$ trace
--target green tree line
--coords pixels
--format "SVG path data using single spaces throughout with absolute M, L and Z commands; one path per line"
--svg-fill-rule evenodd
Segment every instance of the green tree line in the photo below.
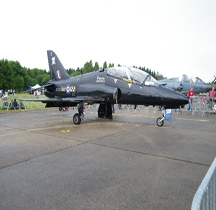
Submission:
M 85 63 L 83 68 L 71 69 L 71 68 L 67 70 L 66 70 L 69 75 L 73 77 L 76 76 L 84 74 L 95 71 L 100 69 L 98 62 L 95 62 L 94 66 L 91 59 L 90 61 Z M 157 75 L 155 71 L 153 71 L 150 69 L 143 67 L 139 66 L 141 67 L 134 66 L 132 67 L 140 69 L 146 72 L 152 76 L 156 79 L 157 79 Z M 102 68 L 104 69 L 114 67 L 114 63 L 109 63 L 108 66 L 106 61 L 105 61 Z M 118 63 L 118 67 L 121 67 L 120 63 L 119 65 Z
M 4 91 L 10 90 L 11 89 L 15 90 L 14 89 L 18 92 L 21 92 L 28 89 L 30 87 L 28 86 L 33 86 L 37 84 L 42 85 L 46 84 L 50 79 L 50 73 L 45 70 L 35 68 L 33 69 L 22 67 L 18 61 L 10 61 L 3 59 L 1 60 L 0 61 L 0 89 Z
M 0 90 L 6 91 L 12 89 L 17 91 L 15 92 L 21 92 L 26 90 L 31 86 L 38 84 L 42 86 L 50 80 L 50 73 L 43 69 L 39 69 L 37 68 L 31 69 L 26 67 L 22 67 L 20 63 L 17 61 L 8 61 L 7 59 L 4 59 L 0 60 Z M 90 61 L 85 63 L 83 68 L 71 69 L 73 68 L 66 69 L 67 73 L 72 77 L 91 72 L 95 71 L 100 69 L 98 62 L 93 63 L 91 59 Z M 150 69 L 143 67 L 137 67 L 140 69 L 148 73 L 154 77 L 156 78 L 156 73 Z M 107 64 L 106 60 L 101 68 L 107 69 L 105 68 L 110 67 L 114 67 L 114 64 L 112 63 Z M 122 66 L 119 63 L 118 66 Z

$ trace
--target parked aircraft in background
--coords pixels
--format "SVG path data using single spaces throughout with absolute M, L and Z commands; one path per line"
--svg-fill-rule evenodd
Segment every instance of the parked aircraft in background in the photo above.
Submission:
M 177 77 L 168 79 L 160 80 L 159 79 L 160 84 L 161 84 L 166 87 L 170 88 L 176 91 L 178 90 L 183 93 L 186 94 L 187 94 L 189 90 L 190 90 L 192 86 L 193 88 L 194 93 L 208 92 L 209 91 L 213 88 L 211 87 L 216 85 L 212 84 L 210 84 L 204 83 L 201 79 L 197 77 L 194 79 L 190 78 L 186 75 L 184 74 L 182 78 L 183 79 L 181 79 Z
M 46 103 L 46 107 L 61 107 L 78 106 L 78 112 L 73 117 L 74 124 L 79 124 L 84 117 L 84 103 L 91 104 L 99 102 L 98 117 L 103 118 L 112 118 L 113 105 L 117 103 L 122 104 L 147 105 L 160 106 L 164 109 L 162 110 L 183 107 L 188 103 L 188 98 L 182 94 L 169 89 L 163 86 L 151 76 L 145 72 L 136 68 L 126 67 L 109 68 L 74 77 L 70 77 L 67 73 L 56 54 L 52 51 L 47 51 L 49 67 L 51 75 L 51 79 L 48 83 L 44 85 L 45 90 L 44 92 L 48 99 L 22 99 L 26 101 L 41 101 L 42 103 Z M 165 117 L 165 110 L 163 116 L 157 119 L 157 124 L 162 127 Z

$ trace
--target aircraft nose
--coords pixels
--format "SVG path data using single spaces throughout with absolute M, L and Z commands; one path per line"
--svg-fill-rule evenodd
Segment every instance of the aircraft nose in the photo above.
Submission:
M 182 107 L 187 104 L 189 103 L 189 101 L 188 97 L 183 94 L 179 92 L 176 92 L 170 89 L 164 87 L 165 89 L 163 90 L 164 96 L 163 100 L 167 102 L 166 106 L 169 107 L 173 107 L 182 106 Z
M 213 88 L 211 87 L 215 87 L 216 89 L 216 85 L 212 84 L 208 84 L 210 85 L 207 85 L 207 91 L 209 91 Z
M 188 104 L 189 100 L 188 97 L 180 93 L 179 94 L 177 97 L 177 101 L 178 99 L 182 104 L 186 105 L 184 104 Z

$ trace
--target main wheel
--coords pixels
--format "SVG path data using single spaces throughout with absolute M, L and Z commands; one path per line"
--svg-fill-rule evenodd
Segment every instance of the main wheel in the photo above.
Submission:
M 73 121 L 75 125 L 79 125 L 81 123 L 81 119 L 79 113 L 75 113 L 77 114 L 74 114 L 73 119 Z
M 164 124 L 164 120 L 160 120 L 162 119 L 162 117 L 158 117 L 160 118 L 157 118 L 156 123 L 159 127 L 162 127 Z
M 105 104 L 100 104 L 98 110 L 98 118 L 104 118 L 106 116 L 107 112 L 107 105 Z
M 113 119 L 112 113 L 113 109 L 112 111 L 112 105 L 111 104 L 107 104 L 107 109 L 106 118 L 109 119 Z

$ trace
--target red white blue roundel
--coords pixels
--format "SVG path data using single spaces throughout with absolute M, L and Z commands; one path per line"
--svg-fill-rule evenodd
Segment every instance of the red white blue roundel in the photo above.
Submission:
M 68 84 L 66 87 L 66 93 L 69 94 L 70 92 L 70 86 Z

